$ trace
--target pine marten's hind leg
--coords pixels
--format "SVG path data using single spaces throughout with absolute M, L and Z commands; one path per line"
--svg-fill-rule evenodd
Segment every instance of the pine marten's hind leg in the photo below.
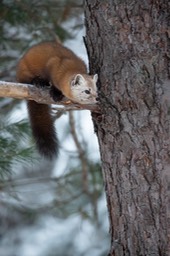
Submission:
M 31 84 L 35 85 L 36 87 L 41 88 L 45 87 L 49 88 L 49 92 L 51 97 L 55 102 L 60 101 L 64 98 L 64 96 L 60 90 L 55 87 L 47 80 L 43 79 L 39 77 L 34 77 L 36 78 L 32 79 Z
M 35 77 L 31 80 L 31 84 L 32 84 L 37 87 L 40 88 L 46 88 L 44 87 L 50 88 L 51 86 L 49 81 L 45 79 L 40 78 L 42 77 L 37 76 Z
M 50 95 L 55 102 L 60 101 L 62 101 L 63 97 L 64 99 L 64 94 L 63 96 L 62 92 L 52 85 L 50 89 Z

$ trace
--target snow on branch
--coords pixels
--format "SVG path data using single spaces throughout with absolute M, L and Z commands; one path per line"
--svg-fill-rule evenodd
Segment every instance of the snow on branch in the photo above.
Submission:
M 90 110 L 94 112 L 99 112 L 99 107 L 95 104 L 82 105 L 75 103 L 71 102 L 69 99 L 65 98 L 64 97 L 62 101 L 55 102 L 50 96 L 49 92 L 49 88 L 38 88 L 32 85 L 28 84 L 17 83 L 11 82 L 0 81 L 0 97 L 13 98 L 18 99 L 33 100 L 37 102 L 37 103 L 46 104 L 53 104 L 57 105 L 64 106 L 65 110 L 81 110 L 85 109 Z

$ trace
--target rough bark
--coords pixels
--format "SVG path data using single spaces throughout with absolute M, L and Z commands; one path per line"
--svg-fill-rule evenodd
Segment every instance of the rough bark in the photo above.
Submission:
M 169 154 L 169 125 L 167 117 L 167 107 L 164 103 L 164 86 L 170 85 L 169 81 L 168 50 L 168 22 L 169 0 L 123 1 L 119 0 L 115 1 L 85 0 L 85 9 L 86 35 L 85 40 L 90 61 L 90 71 L 99 75 L 99 87 L 102 115 L 92 115 L 100 147 L 102 165 L 110 224 L 111 244 L 110 255 L 120 256 L 125 255 L 134 256 L 169 255 L 168 248 L 167 196 L 167 183 L 164 177 L 167 170 Z

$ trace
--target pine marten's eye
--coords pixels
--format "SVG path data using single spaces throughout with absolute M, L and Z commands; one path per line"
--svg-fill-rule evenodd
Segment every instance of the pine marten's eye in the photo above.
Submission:
M 87 94 L 90 94 L 90 91 L 88 90 L 83 91 Z

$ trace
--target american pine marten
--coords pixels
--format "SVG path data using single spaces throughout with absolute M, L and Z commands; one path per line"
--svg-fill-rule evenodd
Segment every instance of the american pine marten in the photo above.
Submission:
M 17 69 L 17 82 L 32 84 L 36 86 L 50 86 L 50 95 L 56 100 L 61 100 L 63 96 L 65 96 L 74 102 L 81 104 L 93 104 L 97 102 L 97 94 L 96 83 L 98 78 L 97 74 L 92 76 L 87 74 L 87 68 L 84 62 L 69 49 L 65 47 L 59 42 L 55 41 L 56 42 L 44 42 L 36 45 L 30 48 L 19 61 Z M 32 129 L 32 131 L 39 153 L 46 157 L 51 158 L 58 155 L 58 141 L 54 126 L 54 122 L 50 112 L 50 106 L 44 104 L 40 104 L 33 101 L 28 101 L 28 111 Z

